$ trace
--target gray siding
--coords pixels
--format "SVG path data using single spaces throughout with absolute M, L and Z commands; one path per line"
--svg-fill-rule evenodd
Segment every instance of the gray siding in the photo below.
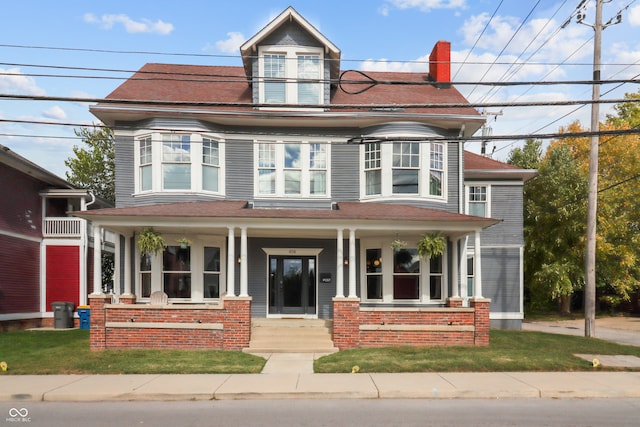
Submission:
M 123 207 L 135 205 L 132 195 L 135 190 L 134 186 L 135 181 L 134 176 L 135 170 L 134 166 L 135 162 L 134 145 L 134 141 L 133 137 L 125 137 L 116 135 L 115 140 L 115 174 L 116 180 L 115 184 L 116 200 L 116 207 Z
M 355 201 L 359 200 L 359 190 L 360 186 L 359 179 L 360 175 L 359 171 L 360 165 L 359 153 L 360 149 L 359 145 L 341 144 L 333 144 L 331 147 L 331 192 L 333 201 Z
M 253 141 L 247 140 L 233 140 L 227 139 L 225 146 L 225 162 L 224 169 L 226 184 L 226 198 L 232 200 L 249 200 L 253 199 L 254 166 L 253 161 Z
M 491 217 L 502 220 L 501 222 L 485 230 L 481 236 L 483 246 L 500 245 L 524 245 L 523 228 L 523 186 L 491 184 Z
M 519 248 L 483 248 L 481 253 L 482 261 L 482 293 L 484 297 L 491 299 L 491 312 L 509 312 L 520 313 L 520 252 Z

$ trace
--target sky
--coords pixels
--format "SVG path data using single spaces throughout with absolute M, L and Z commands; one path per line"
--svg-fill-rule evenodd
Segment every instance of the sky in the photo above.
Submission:
M 291 5 L 342 51 L 342 70 L 428 72 L 428 56 L 437 40 L 451 41 L 452 79 L 471 103 L 488 103 L 590 100 L 591 86 L 574 84 L 496 87 L 461 83 L 492 82 L 547 82 L 591 80 L 593 73 L 593 27 L 596 1 L 586 1 L 584 24 L 576 23 L 577 7 L 582 0 L 270 0 L 180 0 L 122 0 L 100 1 L 76 0 L 19 0 L 0 4 L 0 144 L 64 178 L 67 169 L 63 162 L 73 155 L 72 147 L 83 143 L 74 137 L 74 129 L 98 122 L 83 99 L 103 98 L 147 62 L 241 66 L 239 46 Z M 603 23 L 621 13 L 622 23 L 608 26 L 602 33 L 602 79 L 638 79 L 640 68 L 640 0 L 612 0 L 603 6 Z M 557 132 L 561 127 L 577 120 L 587 129 L 590 125 L 590 106 L 576 106 L 485 108 L 492 135 L 525 135 Z M 621 85 L 605 84 L 601 87 L 602 99 L 621 99 L 624 94 L 639 91 L 637 82 Z M 487 152 L 503 162 L 514 147 L 523 145 L 521 140 L 489 142 Z M 1 95 L 18 95 L 74 98 L 72 101 L 13 100 Z M 481 142 L 466 142 L 465 149 L 480 153 Z M 612 104 L 602 104 L 600 118 L 612 113 Z

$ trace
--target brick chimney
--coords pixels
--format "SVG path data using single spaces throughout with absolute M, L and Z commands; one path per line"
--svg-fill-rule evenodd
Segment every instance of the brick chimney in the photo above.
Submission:
M 450 83 L 450 42 L 440 40 L 435 45 L 429 57 L 429 71 L 430 77 L 433 81 L 437 82 Z

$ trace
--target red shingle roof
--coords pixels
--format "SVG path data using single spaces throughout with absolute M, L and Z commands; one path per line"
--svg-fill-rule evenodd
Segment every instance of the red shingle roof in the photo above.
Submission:
M 479 155 L 473 152 L 465 151 L 464 154 L 464 164 L 465 170 L 518 170 L 521 168 L 506 163 L 489 158 L 485 156 Z

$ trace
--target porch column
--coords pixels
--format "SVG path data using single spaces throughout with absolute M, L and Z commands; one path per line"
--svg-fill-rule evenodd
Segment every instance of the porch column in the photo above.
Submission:
M 356 285 L 356 247 L 355 230 L 350 228 L 349 237 L 349 298 L 357 298 Z
M 234 227 L 228 227 L 228 241 L 227 264 L 227 296 L 231 297 L 235 296 L 235 273 L 235 237 L 234 233 L 235 229 Z
M 242 226 L 241 231 L 241 237 L 240 260 L 240 297 L 248 297 L 248 273 L 247 250 L 247 228 Z
M 102 281 L 101 283 L 102 276 L 101 253 L 101 244 L 102 228 L 94 223 L 93 226 L 94 241 L 93 242 L 93 255 L 94 269 L 93 284 L 93 294 L 102 294 Z
M 452 247 L 452 274 L 453 278 L 452 289 L 452 298 L 460 298 L 460 287 L 462 281 L 460 275 L 460 264 L 462 261 L 459 255 L 459 239 L 454 239 Z
M 465 301 L 468 297 L 468 280 L 467 257 L 467 252 L 468 248 L 469 236 L 465 236 L 463 243 L 462 251 L 461 256 L 461 278 L 462 282 L 461 291 L 461 296 Z
M 482 291 L 481 268 L 481 260 L 480 237 L 480 231 L 475 231 L 474 252 L 474 298 L 482 298 Z
M 132 288 L 131 265 L 131 255 L 132 253 L 131 248 L 132 242 L 130 236 L 124 234 L 124 295 L 132 295 Z
M 343 249 L 343 229 L 338 229 L 337 237 L 337 241 L 336 278 L 336 297 L 344 298 L 344 282 L 343 273 L 344 268 Z

